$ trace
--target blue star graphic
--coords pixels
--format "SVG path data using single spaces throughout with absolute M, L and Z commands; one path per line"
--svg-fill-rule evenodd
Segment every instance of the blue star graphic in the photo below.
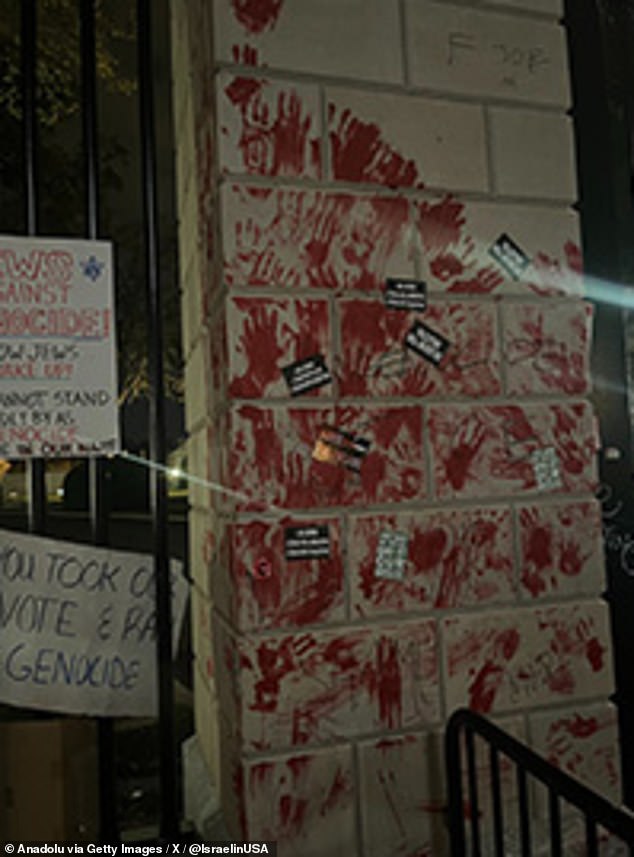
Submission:
M 94 283 L 100 277 L 105 266 L 105 263 L 100 261 L 92 254 L 87 260 L 81 262 L 81 267 L 82 273 Z

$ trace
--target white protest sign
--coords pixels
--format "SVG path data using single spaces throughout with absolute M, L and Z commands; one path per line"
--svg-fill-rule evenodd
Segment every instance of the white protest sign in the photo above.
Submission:
M 8 458 L 89 456 L 120 451 L 117 399 L 116 350 L 114 328 L 112 248 L 109 242 L 0 236 L 0 457 Z
M 0 702 L 18 706 L 78 714 L 108 716 L 153 716 L 157 713 L 155 584 L 152 558 L 140 554 L 120 552 L 0 530 Z M 188 589 L 179 561 L 171 560 L 173 643 L 176 647 Z

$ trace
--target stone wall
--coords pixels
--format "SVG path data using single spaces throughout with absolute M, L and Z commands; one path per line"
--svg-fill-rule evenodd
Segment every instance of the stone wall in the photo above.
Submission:
M 401 0 L 173 0 L 173 53 L 189 452 L 197 729 L 233 835 L 279 840 L 282 857 L 445 854 L 440 736 L 450 711 L 464 704 L 490 715 L 556 762 L 610 796 L 618 797 L 619 777 L 607 607 L 600 599 L 604 577 L 596 483 L 597 431 L 588 398 L 591 310 L 583 301 L 567 54 L 559 0 L 472 2 Z M 421 297 L 416 285 L 388 305 L 387 279 L 427 283 L 427 309 L 406 308 Z M 313 528 L 315 558 L 298 558 L 295 528 Z M 294 376 L 304 391 L 290 395 Z

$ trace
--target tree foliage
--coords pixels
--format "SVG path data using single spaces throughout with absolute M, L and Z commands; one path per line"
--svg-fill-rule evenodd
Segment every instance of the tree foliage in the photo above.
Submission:
M 78 119 L 81 111 L 78 1 L 74 0 L 38 0 L 38 54 L 37 58 L 40 191 L 38 195 L 40 231 L 50 234 L 81 237 L 85 234 L 84 199 L 84 163 Z M 102 193 L 102 234 L 115 243 L 117 328 L 120 396 L 123 402 L 147 391 L 147 322 L 144 270 L 144 256 L 140 200 L 131 207 L 129 183 L 140 182 L 130 143 L 106 132 L 101 132 L 99 174 Z M 0 232 L 21 233 L 25 225 L 22 155 L 21 74 L 19 0 L 0 0 L 0 220 Z M 107 115 L 109 97 L 115 96 L 118 109 L 130 109 L 130 123 L 136 123 L 136 80 L 129 68 L 134 57 L 134 4 L 126 0 L 96 0 L 96 60 L 100 97 Z M 182 396 L 182 370 L 180 352 L 179 300 L 175 269 L 175 245 L 170 212 L 162 208 L 160 261 L 164 291 L 164 360 L 167 393 L 178 399 Z

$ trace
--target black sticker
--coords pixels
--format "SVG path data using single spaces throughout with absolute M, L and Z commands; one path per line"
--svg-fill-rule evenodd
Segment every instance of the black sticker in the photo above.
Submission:
M 489 253 L 506 271 L 514 280 L 519 280 L 530 264 L 530 259 L 516 243 L 504 232 L 491 247 Z
M 427 287 L 424 281 L 387 278 L 384 296 L 385 298 L 385 304 L 388 308 L 406 310 L 425 311 L 427 304 Z
M 330 544 L 329 529 L 327 525 L 315 525 L 302 527 L 291 527 L 285 528 L 284 536 L 285 540 L 285 556 L 288 561 L 297 560 L 326 558 L 330 557 Z
M 404 341 L 404 345 L 424 358 L 436 366 L 440 365 L 450 345 L 450 341 L 421 322 L 415 322 L 409 331 Z
M 282 368 L 282 371 L 292 396 L 296 396 L 332 382 L 332 378 L 325 364 L 325 358 L 319 354 L 301 360 Z

